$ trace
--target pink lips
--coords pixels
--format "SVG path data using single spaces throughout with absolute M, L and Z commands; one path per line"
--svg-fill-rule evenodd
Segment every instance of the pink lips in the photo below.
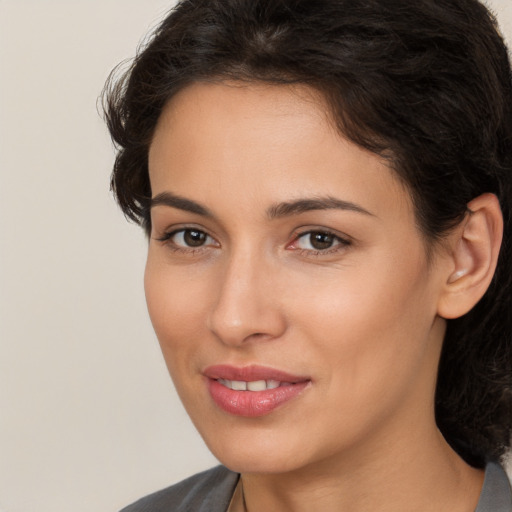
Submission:
M 210 366 L 204 371 L 207 381 L 208 389 L 213 400 L 222 410 L 234 415 L 248 417 L 256 417 L 266 415 L 298 395 L 310 384 L 311 380 L 307 377 L 295 376 L 281 371 L 266 367 L 258 366 L 235 367 L 227 365 Z M 231 389 L 226 385 L 226 381 L 248 382 L 267 381 L 273 381 L 274 386 L 280 383 L 279 387 L 257 391 Z

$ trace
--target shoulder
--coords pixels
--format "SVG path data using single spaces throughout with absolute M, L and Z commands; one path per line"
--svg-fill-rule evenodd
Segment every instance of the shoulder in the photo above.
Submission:
M 120 512 L 178 512 L 224 512 L 227 508 L 238 480 L 239 475 L 222 466 L 218 466 L 207 471 L 195 475 L 167 488 L 147 496 L 125 508 Z
M 509 479 L 502 467 L 495 463 L 487 463 L 485 474 L 485 478 L 479 502 L 475 512 L 512 512 L 512 491 Z

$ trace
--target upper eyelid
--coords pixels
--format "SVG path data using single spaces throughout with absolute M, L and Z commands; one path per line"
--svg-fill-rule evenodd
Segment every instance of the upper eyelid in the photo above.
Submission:
M 327 228 L 314 227 L 307 229 L 307 228 L 295 233 L 291 241 L 287 245 L 286 249 L 297 251 L 305 256 L 318 257 L 327 257 L 332 256 L 346 250 L 354 245 L 355 241 L 353 238 L 343 233 Z M 299 239 L 313 233 L 319 233 L 328 235 L 333 237 L 338 242 L 327 248 L 323 249 L 292 247 L 293 245 L 298 243 Z
M 192 227 L 182 227 L 184 228 L 179 228 L 171 230 L 166 230 L 162 236 L 157 238 L 157 240 L 162 241 L 167 241 L 179 233 L 190 231 L 197 231 L 205 234 L 207 238 L 213 240 L 216 244 L 220 243 L 209 233 L 206 230 Z
M 193 224 L 183 224 L 171 225 L 159 230 L 155 228 L 155 224 L 153 224 L 154 230 L 156 233 L 154 237 L 152 233 L 153 238 L 157 239 L 164 238 L 164 237 L 168 238 L 181 231 L 194 230 L 199 231 L 204 233 L 208 236 L 216 240 L 217 236 L 211 233 L 210 230 L 202 226 Z
M 293 239 L 296 240 L 305 236 L 313 234 L 323 234 L 328 235 L 333 237 L 333 238 L 345 243 L 351 241 L 347 238 L 349 237 L 344 237 L 336 234 L 332 232 L 328 231 L 311 230 L 297 235 L 297 236 Z
M 353 242 L 354 238 L 346 234 L 337 230 L 323 227 L 317 227 L 305 228 L 295 229 L 292 235 L 292 241 L 303 236 L 313 233 L 322 233 L 330 235 L 345 242 Z
M 312 228 L 314 229 L 307 229 L 304 231 L 297 232 L 296 235 L 298 237 L 313 233 L 319 233 L 331 235 L 335 237 L 341 238 L 344 236 L 340 234 L 333 230 L 327 229 Z

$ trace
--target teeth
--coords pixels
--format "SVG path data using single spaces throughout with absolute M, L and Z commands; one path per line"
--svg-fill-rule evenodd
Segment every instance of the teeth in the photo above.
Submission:
M 230 389 L 232 389 L 231 381 L 229 381 L 225 379 L 218 379 L 218 382 L 225 386 L 226 387 Z
M 267 389 L 266 381 L 265 380 L 261 380 L 257 381 L 247 382 L 247 390 L 252 391 L 262 391 Z
M 240 391 L 244 391 L 247 390 L 247 382 L 243 381 L 232 381 L 231 384 L 232 384 L 231 388 L 234 390 Z
M 225 379 L 218 379 L 218 382 L 230 389 L 238 391 L 263 391 L 269 389 L 274 389 L 280 386 L 289 386 L 293 383 L 286 382 L 282 382 L 274 380 L 262 380 L 246 382 L 247 381 L 233 381 Z

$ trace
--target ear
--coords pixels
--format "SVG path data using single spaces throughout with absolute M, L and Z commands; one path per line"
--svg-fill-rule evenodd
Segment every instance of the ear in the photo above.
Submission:
M 490 284 L 496 268 L 503 232 L 503 218 L 498 199 L 494 194 L 486 193 L 468 203 L 468 213 L 463 221 L 449 236 L 448 272 L 445 277 L 438 304 L 438 315 L 447 319 L 458 318 L 471 310 L 484 295 Z

